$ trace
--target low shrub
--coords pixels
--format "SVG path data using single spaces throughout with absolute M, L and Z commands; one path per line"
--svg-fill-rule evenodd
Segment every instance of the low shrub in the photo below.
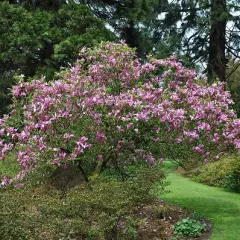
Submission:
M 16 160 L 16 153 L 17 152 L 13 151 L 12 152 L 8 154 L 6 161 L 0 161 L 0 179 L 3 179 L 4 175 L 5 176 L 13 177 L 16 176 L 21 169 Z
M 154 198 L 153 193 L 154 185 L 156 181 L 164 188 L 164 175 L 160 169 L 156 167 L 149 169 L 142 167 L 135 171 L 135 173 L 125 180 L 119 180 L 117 176 L 111 178 L 108 173 L 104 173 L 102 177 L 90 185 L 84 182 L 69 189 L 56 189 L 52 182 L 33 188 L 27 188 L 7 190 L 1 190 L 0 207 L 1 205 L 0 218 L 0 230 L 2 239 L 77 239 L 113 239 L 134 239 L 137 234 L 136 226 L 138 221 L 131 212 L 134 207 L 151 202 Z M 120 230 L 118 226 L 119 220 L 124 216 L 126 228 Z
M 222 187 L 238 192 L 240 191 L 240 161 L 239 163 L 240 156 L 238 155 L 229 155 L 224 157 L 218 161 L 209 163 L 199 168 L 193 172 L 192 171 L 192 175 L 193 179 L 199 182 L 212 186 Z
M 238 168 L 237 168 L 233 170 L 225 176 L 224 181 L 224 187 L 238 193 L 240 193 L 240 166 L 239 164 Z

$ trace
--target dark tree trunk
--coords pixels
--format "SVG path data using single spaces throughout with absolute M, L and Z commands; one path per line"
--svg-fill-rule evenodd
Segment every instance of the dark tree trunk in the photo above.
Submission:
M 124 39 L 128 46 L 133 47 L 131 48 L 136 48 L 136 52 L 138 57 L 140 58 L 144 58 L 146 54 L 144 51 L 143 47 L 141 45 L 141 34 L 136 28 L 134 25 L 134 21 L 132 20 L 130 20 L 127 26 L 121 29 L 121 38 Z
M 226 0 L 212 0 L 211 5 L 211 17 L 210 15 L 211 20 L 210 39 L 209 50 L 208 67 L 207 65 L 208 77 L 209 82 L 210 82 L 214 80 L 214 78 L 218 77 L 220 81 L 225 82 L 226 74 L 226 58 L 225 54 L 226 36 L 227 11 L 226 4 Z

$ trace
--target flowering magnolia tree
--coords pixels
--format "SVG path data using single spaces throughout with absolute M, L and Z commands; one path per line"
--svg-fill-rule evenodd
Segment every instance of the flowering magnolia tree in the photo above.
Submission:
M 160 161 L 164 158 L 170 158 L 179 162 L 184 166 L 184 160 L 190 155 L 199 162 L 208 161 L 212 159 L 218 159 L 220 155 L 231 149 L 240 148 L 240 122 L 229 106 L 232 102 L 229 92 L 224 91 L 224 86 L 220 83 L 209 86 L 196 80 L 195 72 L 184 68 L 174 57 L 164 60 L 149 59 L 148 63 L 142 65 L 136 57 L 134 50 L 124 44 L 106 43 L 101 43 L 101 45 L 92 49 L 83 49 L 80 54 L 80 58 L 75 65 L 69 70 L 62 72 L 59 80 L 48 82 L 43 79 L 27 82 L 20 81 L 13 89 L 14 102 L 10 115 L 0 120 L 0 158 L 4 161 L 9 151 L 17 152 L 17 160 L 22 170 L 17 176 L 11 179 L 6 176 L 3 180 L 4 184 L 12 183 L 21 181 L 29 171 L 37 168 L 40 163 L 66 167 L 71 164 L 76 165 L 81 171 L 86 181 L 90 181 L 98 176 L 104 168 L 112 167 L 124 174 L 124 168 L 139 161 L 144 161 L 151 165 Z

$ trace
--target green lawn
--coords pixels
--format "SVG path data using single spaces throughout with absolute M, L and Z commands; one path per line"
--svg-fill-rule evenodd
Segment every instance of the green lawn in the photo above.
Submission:
M 198 183 L 192 181 L 180 175 L 171 172 L 168 176 L 168 180 L 172 183 L 168 187 L 169 192 L 162 197 L 169 202 L 178 204 L 188 209 L 192 210 L 211 221 L 213 225 L 213 234 L 211 238 L 213 240 L 240 240 L 240 194 L 228 192 L 222 189 L 208 186 Z M 172 170 L 174 165 L 168 164 L 167 167 L 168 171 Z

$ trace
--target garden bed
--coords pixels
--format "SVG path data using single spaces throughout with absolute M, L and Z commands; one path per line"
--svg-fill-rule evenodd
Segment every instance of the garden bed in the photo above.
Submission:
M 200 240 L 207 239 L 211 234 L 211 225 L 208 221 L 198 218 L 192 213 L 184 209 L 174 205 L 170 205 L 162 200 L 156 200 L 143 204 L 129 207 L 125 204 L 123 199 L 116 200 L 118 196 L 114 195 L 112 199 L 107 193 L 98 194 L 95 199 L 93 193 L 85 192 L 85 185 L 78 185 L 64 194 L 61 190 L 57 189 L 52 186 L 41 186 L 37 188 L 29 190 L 11 190 L 1 192 L 3 199 L 8 199 L 8 202 L 5 201 L 0 218 L 5 220 L 1 224 L 5 224 L 4 235 L 10 239 L 14 238 L 15 234 L 21 239 L 31 239 L 31 238 L 44 240 L 51 239 L 68 239 L 93 240 L 134 239 L 143 240 L 147 239 L 151 240 L 186 239 L 193 239 Z M 173 234 L 174 225 L 178 222 L 188 218 L 193 219 L 197 219 L 206 225 L 205 230 L 201 237 L 193 238 L 180 238 Z M 96 236 L 97 231 L 102 231 L 102 236 Z M 122 215 L 116 212 L 122 210 Z M 1 232 L 3 226 L 0 225 Z M 102 184 L 100 188 L 105 187 Z M 113 223 L 115 217 L 117 220 Z

